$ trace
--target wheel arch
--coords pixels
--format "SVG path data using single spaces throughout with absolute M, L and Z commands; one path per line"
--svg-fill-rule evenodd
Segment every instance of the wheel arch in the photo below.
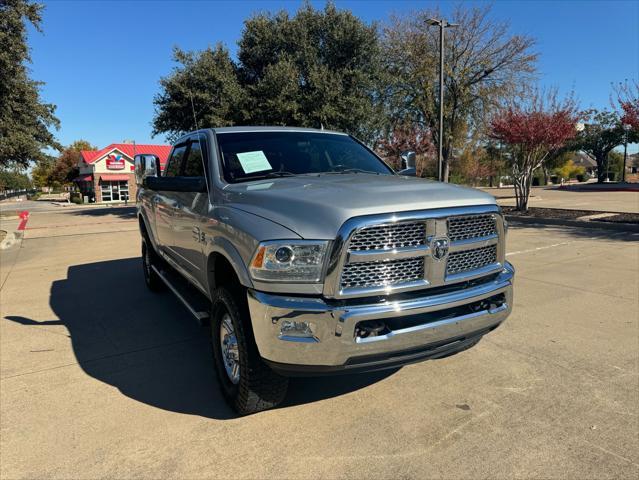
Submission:
M 211 292 L 219 286 L 225 284 L 224 279 L 231 275 L 236 279 L 239 284 L 248 288 L 254 288 L 249 275 L 248 270 L 241 256 L 232 244 L 226 240 L 222 239 L 217 239 L 214 243 L 214 247 L 209 254 L 207 260 L 207 271 L 208 285 Z

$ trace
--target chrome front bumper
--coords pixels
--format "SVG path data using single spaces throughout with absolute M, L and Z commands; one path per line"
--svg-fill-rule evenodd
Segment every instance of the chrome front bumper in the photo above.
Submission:
M 328 303 L 320 298 L 307 298 L 269 294 L 252 290 L 248 290 L 248 301 L 255 339 L 261 356 L 269 363 L 283 370 L 316 373 L 369 365 L 374 368 L 405 363 L 458 350 L 499 325 L 512 312 L 514 269 L 507 261 L 502 271 L 490 281 L 460 290 L 428 295 L 428 290 L 424 291 L 425 295 L 404 300 L 371 304 Z M 426 321 L 406 328 L 395 329 L 384 335 L 362 338 L 355 336 L 356 324 L 369 320 L 386 320 L 429 313 Z M 432 318 L 434 313 L 470 304 L 503 295 L 503 303 L 497 306 L 442 319 Z M 295 331 L 290 336 L 287 331 Z

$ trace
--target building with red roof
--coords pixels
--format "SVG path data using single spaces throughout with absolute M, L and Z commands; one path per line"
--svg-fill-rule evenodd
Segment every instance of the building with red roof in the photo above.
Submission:
M 161 168 L 163 169 L 171 149 L 171 145 L 141 145 L 133 143 L 113 143 L 99 150 L 81 152 L 81 159 L 78 165 L 79 175 L 74 181 L 80 190 L 83 196 L 87 197 L 94 202 L 118 202 L 136 198 L 136 185 L 134 171 L 134 155 L 139 154 L 153 154 L 159 156 Z

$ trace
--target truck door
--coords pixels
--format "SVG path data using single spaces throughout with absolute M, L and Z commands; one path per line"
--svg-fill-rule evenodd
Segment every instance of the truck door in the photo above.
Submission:
M 176 197 L 181 207 L 176 213 L 175 221 L 176 227 L 174 231 L 175 239 L 175 250 L 191 277 L 202 286 L 206 286 L 206 267 L 203 255 L 203 248 L 206 241 L 204 225 L 206 224 L 209 205 L 209 197 L 208 192 L 179 192 Z M 187 154 L 184 164 L 182 175 L 186 177 L 202 177 L 207 178 L 207 144 L 204 136 L 197 134 L 191 137 Z
M 161 191 L 157 191 L 153 201 L 155 202 L 155 209 L 156 229 L 161 250 L 174 260 L 179 263 L 179 258 L 176 252 L 176 239 L 175 230 L 177 227 L 176 220 L 180 205 L 178 192 Z M 184 142 L 174 146 L 162 176 L 180 176 L 188 148 L 188 142 Z

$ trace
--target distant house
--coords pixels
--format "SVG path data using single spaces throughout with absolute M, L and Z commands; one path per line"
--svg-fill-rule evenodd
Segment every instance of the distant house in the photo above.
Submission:
M 626 163 L 626 181 L 631 182 L 639 183 L 639 153 L 633 153 L 635 154 L 628 155 Z
M 588 175 L 592 176 L 596 175 L 597 169 L 597 162 L 593 157 L 586 153 L 581 151 L 576 152 L 570 152 L 568 155 L 568 159 L 573 161 L 576 167 L 577 166 L 583 167 Z
M 136 186 L 133 163 L 135 154 L 145 153 L 158 155 L 162 168 L 165 164 L 171 149 L 170 145 L 137 145 L 133 143 L 114 143 L 100 150 L 81 152 L 81 159 L 78 165 L 79 175 L 74 180 L 83 196 L 87 196 L 92 201 L 101 203 L 106 202 L 119 202 L 135 198 L 136 192 Z

